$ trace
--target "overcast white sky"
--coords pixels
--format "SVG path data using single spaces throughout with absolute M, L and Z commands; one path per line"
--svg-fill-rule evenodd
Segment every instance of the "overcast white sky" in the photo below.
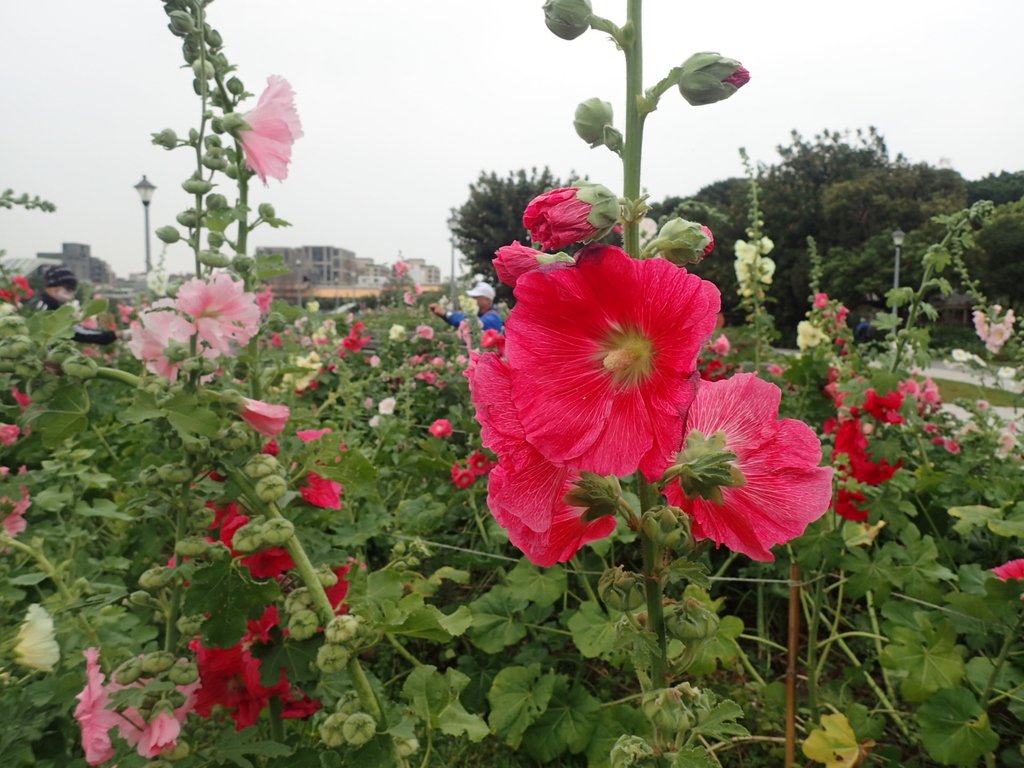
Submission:
M 622 176 L 617 158 L 603 148 L 589 150 L 570 125 L 577 102 L 596 95 L 613 103 L 620 128 L 624 93 L 622 57 L 604 35 L 592 31 L 571 43 L 552 36 L 542 23 L 541 0 L 290 0 L 218 0 L 209 8 L 209 20 L 224 36 L 227 54 L 250 91 L 260 93 L 269 74 L 283 74 L 294 86 L 305 135 L 295 146 L 289 179 L 256 189 L 255 202 L 271 201 L 292 229 L 254 232 L 253 245 L 335 244 L 384 262 L 419 256 L 449 271 L 448 216 L 482 170 L 499 172 L 547 165 L 563 179 L 573 170 L 619 190 Z M 645 85 L 649 86 L 692 53 L 710 49 L 738 59 L 753 73 L 751 82 L 727 102 L 693 109 L 671 90 L 646 126 L 644 184 L 654 198 L 691 194 L 707 183 L 743 173 L 736 149 L 745 145 L 755 160 L 771 163 L 793 128 L 808 136 L 822 130 L 877 126 L 892 152 L 935 164 L 945 160 L 969 179 L 1024 168 L 1020 53 L 1024 8 L 1022 0 L 832 0 L 648 1 L 645 5 Z M 144 264 L 143 210 L 133 186 L 146 174 L 157 187 L 151 208 L 152 228 L 169 223 L 189 202 L 179 183 L 193 170 L 187 150 L 168 152 L 149 144 L 149 134 L 169 126 L 182 135 L 194 124 L 199 104 L 158 0 L 3 0 L 0 4 L 0 54 L 3 114 L 0 118 L 0 187 L 40 195 L 58 204 L 54 214 L 0 210 L 0 248 L 17 257 L 58 250 L 62 242 L 86 242 L 122 276 Z M 621 23 L 626 0 L 593 0 L 595 12 Z M 181 245 L 167 251 L 170 270 L 186 270 L 192 261 Z

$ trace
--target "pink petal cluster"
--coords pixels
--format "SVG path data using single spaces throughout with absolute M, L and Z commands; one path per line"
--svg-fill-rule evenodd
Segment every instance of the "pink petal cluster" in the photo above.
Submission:
M 539 243 L 546 249 L 557 250 L 571 244 L 591 239 L 599 231 L 587 220 L 593 206 L 577 197 L 579 187 L 570 187 L 552 190 L 533 199 L 524 212 L 523 223 L 534 241 Z
M 143 362 L 148 370 L 172 381 L 176 380 L 180 363 L 172 363 L 167 356 L 168 347 L 174 342 L 187 345 L 195 330 L 193 324 L 180 315 L 172 299 L 160 299 L 148 309 L 140 314 L 138 324 L 133 326 L 133 333 L 128 345 L 130 350 L 135 357 Z M 203 356 L 210 357 L 212 351 L 206 351 Z
M 433 327 L 428 325 L 419 325 L 416 329 L 416 333 L 419 338 L 430 340 L 434 338 L 435 332 Z
M 331 433 L 333 429 L 327 428 L 324 428 L 316 430 L 301 430 L 296 432 L 296 436 L 302 441 L 307 443 L 312 441 L 316 441 L 325 435 Z
M 283 431 L 291 412 L 287 406 L 270 404 L 265 402 L 248 398 L 243 398 L 243 406 L 240 414 L 244 421 L 260 434 L 266 437 L 274 437 Z
M 299 488 L 302 498 L 307 502 L 318 507 L 337 510 L 341 509 L 341 497 L 343 490 L 342 484 L 311 471 L 307 475 L 305 484 Z
M 30 494 L 27 486 L 21 485 L 19 489 L 20 498 L 16 501 L 7 496 L 0 497 L 0 509 L 10 506 L 10 510 L 2 521 L 4 531 L 13 538 L 24 531 L 27 527 L 27 523 L 24 518 L 24 514 L 31 506 Z
M 243 116 L 249 128 L 239 132 L 239 140 L 242 145 L 247 165 L 266 185 L 268 176 L 282 181 L 287 177 L 293 143 L 303 135 L 300 121 L 294 105 L 294 93 L 288 81 L 275 75 L 268 78 L 268 85 L 260 97 L 255 108 Z
M 1015 316 L 1012 309 L 1008 309 L 1002 319 L 997 322 L 981 310 L 975 310 L 972 316 L 976 332 L 980 340 L 984 342 L 987 350 L 993 354 L 997 354 L 1002 348 L 1012 335 Z M 1000 305 L 992 305 L 993 315 L 997 315 L 1001 310 Z
M 0 444 L 7 446 L 13 445 L 17 440 L 21 432 L 20 428 L 16 425 L 12 424 L 0 424 Z
M 1024 559 L 1016 559 L 1007 562 L 1002 565 L 992 569 L 992 572 L 999 578 L 1004 581 L 1015 579 L 1024 579 Z
M 232 278 L 229 274 L 221 272 L 214 275 L 208 282 L 194 277 L 179 288 L 175 307 L 190 317 L 201 344 L 224 355 L 234 355 L 232 344 L 243 347 L 257 331 L 260 318 L 260 310 L 253 294 L 245 291 L 243 282 Z
M 725 433 L 725 449 L 736 455 L 736 465 L 747 481 L 742 487 L 722 487 L 723 505 L 701 498 L 687 499 L 676 480 L 666 487 L 668 500 L 692 516 L 692 530 L 696 538 L 708 539 L 757 560 L 772 561 L 770 547 L 801 535 L 808 524 L 819 518 L 829 507 L 832 494 L 832 468 L 820 467 L 821 447 L 817 435 L 803 422 L 793 419 L 778 419 L 781 392 L 778 387 L 760 379 L 754 374 L 738 374 L 729 379 L 702 384 L 686 418 L 686 431 L 697 430 L 707 438 L 720 431 Z
M 441 438 L 445 438 L 449 436 L 453 433 L 453 428 L 449 420 L 445 419 L 438 419 L 432 423 L 428 430 L 433 437 Z
M 492 262 L 498 276 L 501 281 L 514 288 L 519 278 L 527 272 L 542 268 L 549 269 L 556 269 L 568 266 L 568 262 L 556 261 L 550 264 L 545 264 L 540 260 L 545 254 L 531 247 L 520 244 L 517 240 L 512 243 L 498 249 Z

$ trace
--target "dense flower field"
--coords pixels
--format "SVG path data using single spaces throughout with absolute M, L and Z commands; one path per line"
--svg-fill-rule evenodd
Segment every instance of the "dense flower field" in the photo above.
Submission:
M 1024 718 L 1024 514 L 1018 427 L 979 399 L 949 410 L 927 374 L 929 297 L 959 278 L 976 298 L 975 327 L 990 356 L 1013 377 L 1020 354 L 1012 311 L 989 305 L 971 284 L 960 255 L 990 210 L 984 202 L 941 221 L 946 235 L 927 252 L 922 285 L 893 291 L 878 343 L 854 344 L 846 308 L 812 285 L 796 355 L 777 354 L 767 295 L 775 265 L 752 178 L 750 237 L 735 244 L 735 263 L 746 326 L 721 330 L 719 288 L 686 268 L 716 254 L 712 231 L 697 222 L 644 220 L 639 151 L 644 119 L 672 87 L 695 107 L 732 97 L 751 77 L 737 60 L 698 52 L 641 93 L 640 2 L 632 0 L 624 26 L 593 15 L 587 0 L 547 0 L 546 25 L 568 41 L 593 28 L 611 36 L 627 56 L 626 130 L 614 129 L 610 104 L 593 98 L 576 109 L 576 132 L 623 157 L 624 194 L 589 181 L 541 194 L 522 213 L 533 247 L 516 242 L 498 249 L 495 265 L 516 298 L 500 330 L 474 323 L 474 309 L 422 291 L 398 262 L 380 308 L 296 306 L 275 298 L 265 282 L 283 270 L 279 258 L 247 255 L 251 230 L 285 225 L 271 205 L 247 206 L 250 180 L 284 179 L 302 125 L 288 80 L 273 76 L 253 107 L 199 1 L 164 0 L 172 33 L 181 39 L 205 119 L 184 138 L 167 128 L 153 142 L 197 159 L 183 186 L 193 202 L 157 234 L 165 242 L 187 241 L 195 256 L 195 276 L 116 307 L 100 297 L 45 312 L 30 304 L 40 287 L 7 275 L 0 289 L 0 718 L 0 764 L 7 766 L 563 766 L 1024 765 L 1020 735 Z M 72 341 L 82 324 L 129 331 L 131 339 L 104 348 Z

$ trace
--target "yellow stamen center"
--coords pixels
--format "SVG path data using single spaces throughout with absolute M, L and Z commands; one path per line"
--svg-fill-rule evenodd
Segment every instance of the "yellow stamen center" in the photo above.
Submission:
M 601 345 L 599 356 L 603 368 L 610 373 L 615 384 L 621 387 L 637 386 L 649 377 L 654 367 L 655 350 L 651 341 L 638 330 L 616 328 L 608 335 Z

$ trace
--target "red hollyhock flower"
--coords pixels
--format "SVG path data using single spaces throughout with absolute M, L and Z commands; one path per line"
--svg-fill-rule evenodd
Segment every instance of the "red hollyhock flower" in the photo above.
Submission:
M 868 485 L 876 486 L 889 480 L 903 462 L 898 462 L 896 466 L 891 465 L 884 459 L 876 462 L 871 459 L 868 450 L 868 440 L 863 431 L 863 427 L 859 419 L 850 419 L 842 422 L 836 432 L 834 454 L 846 453 L 848 460 L 849 474 L 859 481 Z
M 242 418 L 255 430 L 266 437 L 274 437 L 284 429 L 290 414 L 288 406 L 270 404 L 262 401 L 244 398 L 241 413 Z
M 533 271 L 521 276 L 516 289 L 517 304 L 508 322 L 506 353 L 510 366 L 513 404 L 527 441 L 549 461 L 604 475 L 628 475 L 639 467 L 649 481 L 658 478 L 680 445 L 684 415 L 695 394 L 695 358 L 714 329 L 721 300 L 716 286 L 661 259 L 632 260 L 620 248 L 594 244 L 578 254 L 578 266 L 549 272 Z
M 477 476 L 470 468 L 461 466 L 457 461 L 452 467 L 451 472 L 451 478 L 454 485 L 460 489 L 466 489 L 473 485 Z
M 275 440 L 271 439 L 263 446 L 260 452 L 263 454 L 274 456 L 278 456 L 280 452 L 280 446 Z
M 350 586 L 347 576 L 351 569 L 351 562 L 337 568 L 333 569 L 333 573 L 338 577 L 337 583 L 331 587 L 325 588 L 325 592 L 331 605 L 334 609 L 336 614 L 344 614 L 349 611 L 345 602 Z
M 253 578 L 275 578 L 282 573 L 295 567 L 294 561 L 285 549 L 276 547 L 249 556 L 243 557 L 241 563 L 248 568 Z M 230 548 L 233 555 L 240 555 L 233 548 L 232 544 L 235 533 L 250 520 L 249 516 L 239 513 L 236 503 L 232 502 L 222 508 L 211 502 L 207 502 L 207 506 L 215 511 L 215 518 L 209 529 L 219 528 L 219 540 Z
M 599 230 L 588 219 L 593 206 L 577 197 L 578 187 L 556 189 L 538 196 L 529 203 L 523 215 L 523 223 L 534 241 L 542 244 L 545 249 L 556 250 L 577 242 L 582 242 L 592 239 Z
M 610 534 L 617 524 L 613 516 L 605 516 L 593 521 L 583 521 L 581 508 L 568 506 L 563 500 L 579 473 L 548 461 L 524 439 L 524 431 L 512 405 L 511 377 L 508 363 L 494 355 L 485 355 L 477 361 L 471 380 L 471 389 L 484 444 L 499 455 L 499 465 L 490 473 L 488 505 L 499 524 L 508 531 L 511 542 L 536 564 L 547 566 L 568 560 L 586 543 Z
M 835 509 L 836 513 L 848 520 L 860 522 L 868 519 L 869 512 L 861 506 L 867 502 L 866 496 L 861 492 L 840 488 L 837 492 L 835 502 Z
M 777 419 L 782 390 L 752 374 L 739 374 L 727 380 L 703 383 L 687 415 L 686 428 L 710 437 L 720 431 L 725 433 L 725 449 L 736 455 L 735 465 L 744 475 L 747 484 L 739 487 L 721 487 L 722 505 L 702 498 L 687 499 L 676 479 L 665 488 L 669 501 L 691 515 L 693 535 L 699 539 L 707 538 L 756 560 L 769 561 L 774 559 L 770 547 L 800 536 L 808 524 L 819 518 L 829 507 L 832 495 L 832 468 L 819 466 L 822 450 L 817 435 L 803 422 L 793 419 Z
M 32 403 L 32 399 L 28 394 L 20 392 L 17 387 L 12 387 L 10 391 L 21 411 L 24 412 Z
M 449 420 L 445 419 L 438 419 L 431 424 L 428 431 L 435 437 L 444 439 L 453 433 L 453 429 Z
M 501 355 L 504 351 L 506 341 L 504 335 L 494 329 L 488 329 L 483 332 L 481 339 L 481 345 L 485 348 L 495 348 Z
M 495 463 L 481 451 L 476 451 L 470 455 L 466 461 L 466 466 L 475 474 L 479 476 L 488 474 L 495 465 Z
M 1024 559 L 1014 559 L 1002 565 L 992 569 L 993 573 L 999 578 L 1004 581 L 1012 579 L 1024 579 Z
M 342 484 L 333 480 L 323 477 L 317 473 L 312 471 L 307 474 L 306 484 L 300 487 L 300 494 L 305 501 L 315 506 L 327 509 L 341 510 L 341 497 L 343 490 Z
M 497 250 L 492 263 L 498 276 L 501 281 L 514 288 L 520 276 L 530 271 L 538 269 L 557 269 L 562 268 L 573 263 L 573 259 L 565 254 L 550 255 L 515 241 L 510 245 L 503 246 Z
M 863 410 L 864 410 L 883 423 L 899 424 L 905 421 L 904 417 L 899 413 L 904 397 L 901 391 L 892 391 L 880 397 L 874 389 L 867 389 Z
M 332 428 L 325 428 L 317 430 L 301 430 L 296 432 L 296 436 L 302 441 L 306 443 L 320 439 L 323 436 L 332 432 Z

